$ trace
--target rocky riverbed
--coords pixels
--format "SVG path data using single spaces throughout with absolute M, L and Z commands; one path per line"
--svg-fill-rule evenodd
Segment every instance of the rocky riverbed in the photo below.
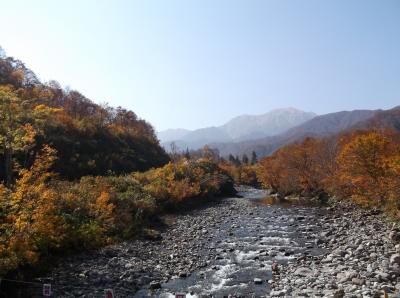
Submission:
M 373 211 L 361 210 L 348 204 L 336 203 L 332 207 L 328 207 L 319 230 L 314 235 L 316 245 L 324 249 L 325 253 L 319 256 L 309 257 L 311 256 L 298 257 L 287 265 L 282 267 L 280 274 L 276 278 L 269 281 L 272 291 L 268 294 L 273 297 L 277 296 L 286 297 L 384 297 L 384 292 L 390 297 L 399 297 L 400 283 L 400 241 L 400 234 L 396 225 L 385 222 L 383 215 Z
M 400 262 L 399 247 L 400 234 L 393 224 L 384 222 L 379 214 L 369 211 L 363 211 L 346 204 L 324 206 L 289 206 L 263 204 L 264 191 L 242 188 L 242 198 L 231 198 L 208 204 L 202 208 L 185 213 L 168 216 L 169 227 L 162 231 L 158 240 L 134 240 L 107 247 L 97 252 L 84 253 L 66 258 L 57 265 L 46 280 L 53 284 L 54 297 L 104 297 L 104 289 L 112 289 L 117 297 L 173 297 L 176 292 L 186 293 L 188 297 L 267 297 L 271 296 L 294 297 L 383 297 L 384 290 L 392 297 L 398 297 L 400 286 Z M 271 269 L 275 262 L 279 264 L 273 273 Z

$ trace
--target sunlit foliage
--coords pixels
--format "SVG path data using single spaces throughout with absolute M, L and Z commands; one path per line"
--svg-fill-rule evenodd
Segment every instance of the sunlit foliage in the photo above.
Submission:
M 231 183 L 229 175 L 214 163 L 211 158 L 204 157 L 197 160 L 189 160 L 183 158 L 174 163 L 170 163 L 161 168 L 151 170 L 147 172 L 134 174 L 135 179 L 142 185 L 145 190 L 153 196 L 162 200 L 171 199 L 178 202 L 191 197 L 212 195 L 221 193 L 226 183 Z
M 227 172 L 234 180 L 236 184 L 241 185 L 258 186 L 260 185 L 259 181 L 257 177 L 256 171 L 259 167 L 255 164 L 238 163 L 237 160 L 234 158 L 229 161 L 224 160 L 220 161 L 219 166 Z
M 399 192 L 400 188 L 400 135 L 397 131 L 373 130 L 369 131 L 356 131 L 341 136 L 324 139 L 316 139 L 308 138 L 301 143 L 289 145 L 280 149 L 271 156 L 261 160 L 257 169 L 258 177 L 265 187 L 270 188 L 283 196 L 291 194 L 298 194 L 308 196 L 319 196 L 326 193 L 343 198 L 351 198 L 356 202 L 363 205 L 380 207 L 385 208 L 395 214 L 399 214 L 400 206 Z
M 77 91 L 62 89 L 56 81 L 41 83 L 32 71 L 26 68 L 22 62 L 1 54 L 0 59 L 0 277 L 9 272 L 25 266 L 32 266 L 48 255 L 83 248 L 91 249 L 110 243 L 121 238 L 136 236 L 150 218 L 162 211 L 159 202 L 129 174 L 134 171 L 144 171 L 154 167 L 165 165 L 170 159 L 160 146 L 153 129 L 147 122 L 138 118 L 133 111 L 95 104 Z M 184 192 L 179 184 L 166 200 L 170 199 L 176 194 L 182 200 L 192 194 Z M 126 172 L 127 176 L 109 176 Z M 88 177 L 84 175 L 104 175 Z
M 32 165 L 35 156 L 41 149 L 43 145 L 48 144 L 58 151 L 58 158 L 51 169 L 64 177 L 72 180 L 87 175 L 104 175 L 110 173 L 122 174 L 134 171 L 143 171 L 166 164 L 169 159 L 166 153 L 160 146 L 153 129 L 146 121 L 139 119 L 135 113 L 120 107 L 114 108 L 104 105 L 95 104 L 77 91 L 66 89 L 62 89 L 56 81 L 42 83 L 38 80 L 33 72 L 26 68 L 22 62 L 9 57 L 0 57 L 0 158 L 5 161 L 5 166 L 0 167 L 0 179 L 10 186 L 15 177 L 15 165 L 27 168 Z
M 82 177 L 79 181 L 73 182 L 60 180 L 55 173 L 51 171 L 52 165 L 56 160 L 57 151 L 45 145 L 30 168 L 21 170 L 14 186 L 10 189 L 0 183 L 0 275 L 23 266 L 33 266 L 44 257 L 58 252 L 85 248 L 92 249 L 121 239 L 140 235 L 151 223 L 153 218 L 164 212 L 165 208 L 173 206 L 191 198 L 221 194 L 232 186 L 229 176 L 209 158 L 204 158 L 194 161 L 184 159 L 144 173 L 139 172 L 124 176 L 94 176 Z
M 373 131 L 368 133 L 356 134 L 352 136 L 351 140 L 344 144 L 342 149 L 337 159 L 339 166 L 337 178 L 340 180 L 344 193 L 365 204 L 380 205 L 391 199 L 398 197 L 398 188 L 400 177 L 398 174 L 398 164 L 400 148 L 399 136 L 388 133 Z

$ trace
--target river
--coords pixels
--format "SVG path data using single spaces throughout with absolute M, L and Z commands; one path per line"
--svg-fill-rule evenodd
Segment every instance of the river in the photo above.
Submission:
M 176 277 L 161 285 L 161 289 L 155 291 L 144 288 L 137 292 L 134 297 L 175 297 L 174 293 L 184 293 L 189 297 L 217 297 L 232 296 L 259 297 L 265 295 L 268 291 L 268 281 L 273 278 L 271 266 L 274 261 L 280 264 L 285 263 L 306 254 L 316 255 L 323 252 L 315 246 L 311 233 L 318 229 L 321 209 L 315 207 L 287 206 L 276 204 L 265 204 L 262 200 L 266 197 L 267 191 L 248 188 L 238 193 L 242 198 L 255 208 L 251 208 L 249 212 L 232 217 L 216 226 L 208 233 L 212 235 L 206 251 L 211 251 L 215 252 L 215 257 L 208 261 L 204 267 L 191 273 L 189 277 L 183 278 Z

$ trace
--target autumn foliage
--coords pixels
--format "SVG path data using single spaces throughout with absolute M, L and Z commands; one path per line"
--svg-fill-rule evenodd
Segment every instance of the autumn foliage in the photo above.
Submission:
M 175 205 L 187 199 L 222 194 L 233 185 L 229 176 L 210 159 L 205 158 L 194 161 L 183 159 L 175 163 L 170 163 L 163 167 L 143 173 L 136 172 L 125 176 L 110 176 L 84 177 L 75 182 L 59 180 L 56 174 L 50 170 L 56 159 L 56 151 L 48 146 L 44 147 L 30 168 L 22 170 L 14 186 L 9 189 L 0 183 L 0 275 L 25 265 L 34 265 L 44 256 L 64 251 L 86 248 L 91 249 L 125 238 L 136 236 L 150 223 L 152 218 L 162 213 L 167 208 Z
M 399 163 L 400 157 L 400 133 L 390 130 L 364 130 L 324 139 L 307 138 L 303 142 L 286 146 L 280 149 L 271 156 L 265 158 L 259 163 L 258 176 L 264 186 L 272 189 L 283 196 L 291 194 L 298 194 L 306 196 L 320 196 L 328 194 L 344 198 L 351 198 L 356 202 L 364 205 L 388 208 L 394 214 L 399 213 L 400 207 L 399 193 L 400 187 Z
M 391 202 L 400 202 L 399 197 L 399 188 L 400 178 L 398 169 L 400 154 L 400 144 L 399 135 L 389 132 L 385 133 L 381 133 L 377 131 L 356 135 L 348 142 L 344 144 L 342 149 L 337 158 L 338 166 L 338 178 L 342 187 L 340 190 L 345 194 L 351 196 L 358 201 L 364 204 L 373 205 L 379 205 Z
M 0 57 L 0 277 L 38 264 L 49 256 L 85 249 L 92 249 L 123 239 L 141 235 L 166 208 L 179 204 L 188 199 L 222 194 L 233 189 L 229 175 L 208 156 L 195 159 L 180 159 L 169 163 L 170 158 L 160 146 L 153 129 L 147 122 L 138 118 L 132 111 L 95 104 L 76 91 L 64 90 L 54 81 L 44 84 L 37 80 L 36 76 L 19 61 L 12 58 Z
M 226 188 L 227 190 L 232 183 L 229 174 L 216 164 L 211 158 L 204 157 L 196 160 L 189 160 L 184 158 L 174 163 L 170 163 L 163 167 L 151 170 L 144 173 L 136 173 L 132 176 L 143 186 L 144 190 L 160 200 L 171 200 L 175 202 L 179 202 L 190 197 L 217 195 L 223 193 Z
M 135 171 L 144 171 L 154 167 L 162 166 L 169 162 L 169 157 L 160 145 L 152 126 L 144 120 L 138 118 L 134 112 L 119 107 L 115 108 L 110 107 L 106 104 L 100 105 L 93 102 L 77 91 L 61 88 L 57 82 L 53 81 L 43 83 L 38 80 L 33 72 L 25 67 L 22 62 L 10 57 L 0 57 L 0 159 L 4 161 L 6 165 L 0 167 L 0 180 L 5 180 L 8 186 L 12 183 L 18 170 L 14 165 L 18 165 L 26 168 L 32 165 L 36 154 L 47 144 L 57 150 L 57 159 L 51 168 L 62 177 L 72 180 L 87 175 L 125 174 Z
M 240 164 L 228 161 L 223 160 L 219 162 L 219 166 L 227 172 L 234 180 L 236 184 L 241 185 L 245 185 L 257 187 L 259 186 L 259 183 L 256 172 L 257 168 L 258 168 L 256 164 L 248 164 L 240 163 Z
M 88 192 L 89 189 L 85 188 L 85 192 L 75 192 L 64 187 L 60 187 L 61 182 L 56 183 L 55 174 L 49 171 L 56 158 L 56 151 L 46 145 L 30 169 L 21 170 L 20 177 L 13 188 L 7 189 L 1 184 L 0 203 L 1 212 L 0 217 L 0 256 L 3 263 L 0 264 L 0 274 L 27 264 L 35 264 L 42 255 L 47 255 L 49 252 L 76 247 L 80 245 L 89 247 L 108 242 L 108 232 L 111 228 L 113 220 L 112 216 L 114 207 L 110 201 L 109 193 L 101 188 L 95 192 Z

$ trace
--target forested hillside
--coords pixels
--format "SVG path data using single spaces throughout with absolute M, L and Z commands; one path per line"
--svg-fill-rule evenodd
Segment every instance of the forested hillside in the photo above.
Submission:
M 258 178 L 265 186 L 275 191 L 282 197 L 292 194 L 323 198 L 334 195 L 338 198 L 350 199 L 364 206 L 371 206 L 383 209 L 397 218 L 400 216 L 399 198 L 400 186 L 400 108 L 395 108 L 390 110 L 377 112 L 373 117 L 337 134 L 323 138 L 307 138 L 303 141 L 284 146 L 268 157 L 262 159 L 257 167 Z
M 138 117 L 134 112 L 119 107 L 115 108 L 96 104 L 77 91 L 62 89 L 56 81 L 41 83 L 32 71 L 25 67 L 22 62 L 9 57 L 2 57 L 0 61 L 1 123 L 1 159 L 6 161 L 6 167 L 2 167 L 0 171 L 0 177 L 8 179 L 14 174 L 11 169 L 11 164 L 16 163 L 20 166 L 29 167 L 42 146 L 46 144 L 57 150 L 57 158 L 52 169 L 62 176 L 71 179 L 78 178 L 85 175 L 98 175 L 128 173 L 132 171 L 142 171 L 168 163 L 168 156 L 160 146 L 151 125 Z M 16 132 L 16 126 L 24 124 L 23 130 Z M 29 133 L 30 139 L 25 138 Z
M 0 271 L 0 278 L 11 274 L 16 276 L 27 268 L 32 268 L 51 256 L 84 249 L 93 249 L 126 238 L 155 235 L 151 227 L 158 216 L 189 198 L 213 196 L 233 192 L 233 185 L 229 176 L 206 152 L 195 160 L 182 159 L 171 162 L 169 157 L 160 146 L 151 125 L 137 117 L 132 111 L 95 104 L 77 91 L 64 90 L 55 82 L 43 83 L 21 62 L 12 58 L 3 56 L 0 60 Z

